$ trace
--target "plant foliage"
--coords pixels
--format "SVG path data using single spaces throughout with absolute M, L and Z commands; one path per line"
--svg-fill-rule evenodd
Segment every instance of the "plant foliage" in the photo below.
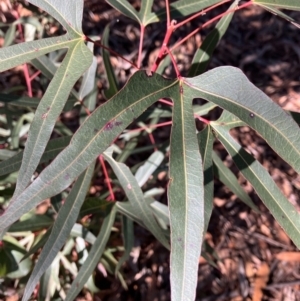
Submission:
M 6 157 L 1 152 L 0 175 L 15 175 L 3 185 L 8 190 L 7 182 L 16 181 L 15 189 L 0 219 L 0 231 L 3 241 L 2 254 L 6 259 L 13 249 L 18 249 L 14 260 L 19 261 L 24 255 L 26 259 L 13 267 L 3 261 L 1 274 L 10 277 L 22 277 L 32 269 L 22 300 L 29 300 L 38 282 L 52 269 L 64 258 L 70 235 L 80 236 L 93 245 L 79 271 L 74 270 L 74 282 L 63 299 L 72 301 L 87 282 L 104 253 L 116 216 L 123 216 L 125 247 L 124 255 L 115 271 L 117 276 L 121 264 L 129 255 L 132 246 L 131 235 L 134 221 L 147 229 L 170 251 L 171 278 L 171 295 L 173 301 L 194 300 L 197 283 L 198 261 L 213 206 L 213 180 L 214 174 L 238 195 L 251 209 L 258 210 L 249 197 L 239 185 L 234 175 L 227 169 L 213 149 L 213 141 L 221 142 L 243 175 L 252 185 L 263 202 L 296 245 L 300 248 L 300 215 L 281 192 L 263 166 L 230 135 L 231 128 L 247 125 L 256 131 L 296 172 L 300 173 L 300 133 L 298 125 L 293 118 L 253 85 L 239 69 L 227 66 L 204 72 L 213 52 L 229 25 L 235 10 L 252 4 L 259 5 L 275 13 L 281 8 L 300 10 L 299 0 L 249 1 L 239 7 L 239 1 L 234 1 L 195 54 L 188 77 L 178 76 L 174 79 L 166 79 L 158 72 L 150 73 L 140 70 L 134 73 L 123 88 L 119 90 L 110 61 L 110 54 L 107 48 L 109 33 L 108 27 L 104 32 L 102 54 L 110 87 L 106 94 L 110 99 L 95 109 L 95 75 L 97 62 L 87 41 L 94 41 L 82 33 L 83 0 L 27 0 L 46 12 L 58 21 L 67 32 L 60 36 L 29 41 L 0 49 L 0 70 L 3 72 L 25 63 L 34 65 L 50 82 L 42 99 L 15 96 L 5 93 L 0 95 L 5 114 L 9 116 L 11 108 L 31 108 L 35 115 L 25 115 L 30 125 L 24 150 Z M 143 166 L 143 171 L 134 176 L 132 170 L 123 163 L 128 155 L 124 152 L 118 160 L 115 156 L 114 142 L 122 133 L 126 134 L 126 128 L 161 98 L 172 102 L 172 112 L 164 109 L 163 114 L 173 118 L 169 146 L 169 171 L 168 206 L 156 204 L 154 199 L 145 195 L 141 187 L 157 167 L 151 166 L 151 160 Z M 142 30 L 151 23 L 167 21 L 170 32 L 177 27 L 170 20 L 178 17 L 182 18 L 228 1 L 212 0 L 184 0 L 173 2 L 167 10 L 152 11 L 153 0 L 142 0 L 139 12 L 127 0 L 106 0 L 110 5 L 139 24 Z M 94 174 L 95 164 L 100 155 L 111 166 L 126 199 L 109 202 L 98 199 L 93 204 L 87 195 Z M 85 115 L 80 126 L 74 134 L 60 130 L 61 138 L 52 136 L 59 126 L 58 118 L 63 111 L 67 111 L 78 101 L 83 102 L 93 113 Z M 9 234 L 15 231 L 34 231 L 49 228 L 37 244 L 28 252 Z M 96 238 L 86 226 L 76 223 L 84 216 L 91 213 L 100 214 L 101 224 Z M 45 199 L 50 199 L 56 213 L 54 218 L 36 216 L 32 210 Z M 217 106 L 223 109 L 223 115 L 212 123 L 201 117 Z M 57 68 L 47 54 L 61 51 L 66 50 L 61 62 Z M 18 137 L 23 123 L 20 118 L 19 124 L 7 123 L 7 128 Z M 157 61 L 157 67 L 170 52 L 165 44 Z M 43 248 L 33 269 L 31 256 L 39 247 Z M 8 148 L 13 145 L 16 150 L 22 149 L 20 141 L 13 139 L 7 141 Z M 204 99 L 209 102 L 201 107 L 192 104 L 195 97 Z M 195 122 L 195 117 L 205 123 L 204 129 L 198 133 Z M 163 157 L 156 153 L 151 159 L 161 164 Z M 280 12 L 280 16 L 297 25 L 290 17 Z M 67 191 L 68 195 L 62 205 L 61 194 Z M 78 93 L 73 87 L 79 83 L 80 87 Z M 147 174 L 144 180 L 139 179 L 140 175 Z

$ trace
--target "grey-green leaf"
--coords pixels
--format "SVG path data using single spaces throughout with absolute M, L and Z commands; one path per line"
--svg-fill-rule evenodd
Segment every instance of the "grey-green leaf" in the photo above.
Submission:
M 202 162 L 197 140 L 195 123 L 193 115 L 192 104 L 192 98 L 180 93 L 180 89 L 177 89 L 171 97 L 174 103 L 173 112 L 170 152 L 170 164 L 169 173 L 170 181 L 168 194 L 169 202 L 171 233 L 171 252 L 170 263 L 171 274 L 170 278 L 171 282 L 171 297 L 173 301 L 194 300 L 196 291 L 198 270 L 198 262 L 200 255 L 204 232 L 204 202 L 203 171 Z
M 56 121 L 64 106 L 71 90 L 78 79 L 88 67 L 91 63 L 92 59 L 92 54 L 91 52 L 82 41 L 74 44 L 69 50 L 62 64 L 58 69 L 38 107 L 31 125 L 29 134 L 27 140 L 26 145 L 14 195 L 15 198 L 26 188 L 37 166 L 49 140 Z M 82 62 L 77 65 L 73 64 L 78 61 Z
M 228 131 L 220 126 L 215 126 L 212 124 L 218 136 L 218 138 L 224 146 L 243 175 L 251 184 L 259 196 L 271 213 L 293 241 L 298 248 L 300 248 L 300 215 L 290 202 L 285 197 L 275 183 L 269 174 L 260 163 L 241 147 L 229 133 Z
M 68 292 L 67 297 L 66 295 L 65 301 L 73 301 L 89 278 L 100 259 L 104 251 L 106 245 L 110 236 L 111 229 L 113 225 L 115 219 L 116 211 L 116 206 L 110 205 L 112 206 L 106 207 L 106 216 L 102 224 L 100 232 L 97 237 L 97 238 L 92 247 L 87 258 L 81 268 L 77 276 L 73 282 L 71 287 Z
M 219 21 L 216 26 L 206 37 L 202 43 L 199 49 L 195 52 L 190 70 L 189 71 L 188 76 L 191 77 L 202 74 L 205 71 L 213 53 L 219 42 L 225 34 L 234 14 L 234 11 L 224 15 Z M 229 8 L 228 11 L 232 10 L 238 6 L 239 0 L 235 0 Z
M 210 126 L 209 125 L 198 134 L 198 142 L 203 164 L 204 188 L 204 232 L 206 232 L 208 227 L 213 208 L 214 184 L 214 178 L 212 156 L 212 151 L 214 139 L 214 135 L 213 134 Z
M 98 155 L 105 151 L 112 142 L 132 121 L 157 100 L 162 97 L 168 97 L 173 89 L 178 89 L 177 85 L 179 81 L 172 81 L 164 79 L 160 76 L 155 74 L 150 78 L 143 71 L 135 73 L 125 87 L 109 101 L 96 109 L 86 120 L 74 135 L 68 147 L 58 155 L 54 161 L 46 168 L 42 172 L 38 178 L 15 199 L 10 204 L 1 217 L 0 222 L 0 231 L 3 231 L 21 216 L 33 208 L 41 201 L 57 194 L 66 188 L 88 167 Z
M 29 299 L 31 294 L 40 278 L 51 264 L 62 246 L 66 241 L 78 216 L 82 204 L 86 196 L 94 170 L 94 164 L 91 164 L 89 167 L 77 180 L 59 212 L 56 220 L 53 225 L 51 233 L 43 249 L 28 281 L 25 290 L 22 301 L 25 301 Z
M 253 85 L 239 69 L 232 67 L 218 67 L 202 75 L 192 78 L 186 78 L 184 81 L 184 89 L 189 97 L 201 97 L 218 105 L 236 116 L 258 132 L 277 153 L 299 173 L 300 171 L 300 134 L 299 127 L 289 114 L 283 110 L 261 91 Z
M 212 154 L 214 165 L 214 173 L 216 177 L 233 192 L 238 198 L 255 211 L 259 213 L 259 211 L 256 205 L 254 204 L 249 196 L 244 190 L 239 183 L 237 179 L 231 170 L 227 167 L 225 165 L 219 157 L 214 151 Z

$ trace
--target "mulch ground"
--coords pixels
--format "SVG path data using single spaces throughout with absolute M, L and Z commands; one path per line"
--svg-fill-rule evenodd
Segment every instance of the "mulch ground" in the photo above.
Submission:
M 238 177 L 241 183 L 261 212 L 257 213 L 253 212 L 216 179 L 215 186 L 215 205 L 206 237 L 206 241 L 215 250 L 214 266 L 206 262 L 203 258 L 199 258 L 199 284 L 197 290 L 197 300 L 208 301 L 276 300 L 289 301 L 300 300 L 300 254 L 287 236 L 256 195 L 251 186 L 238 174 L 229 157 L 218 143 L 216 149 Z M 229 64 L 241 68 L 250 80 L 282 107 L 287 110 L 300 111 L 300 30 L 293 25 L 255 6 L 236 13 L 228 31 L 216 50 L 208 69 Z M 146 231 L 137 225 L 136 230 L 135 246 L 130 259 L 124 266 L 123 274 L 129 289 L 125 290 L 114 276 L 105 276 L 97 270 L 96 283 L 102 291 L 94 296 L 94 300 L 115 301 L 119 300 L 164 301 L 170 300 L 169 267 L 169 253 Z M 138 47 L 139 29 L 137 24 L 122 16 L 103 1 L 95 0 L 86 0 L 84 17 L 84 33 L 100 36 L 108 22 L 112 22 L 110 47 L 128 59 L 135 59 Z M 235 138 L 264 165 L 283 192 L 299 212 L 300 208 L 299 196 L 300 179 L 294 171 L 270 149 L 262 139 L 252 130 L 245 127 L 232 132 Z M 153 24 L 146 29 L 143 67 L 146 69 L 154 59 L 164 35 L 163 24 Z M 182 46 L 175 54 L 183 76 L 188 69 L 194 51 L 210 30 L 207 28 Z M 123 84 L 134 71 L 129 64 L 117 58 L 112 58 L 118 80 Z M 226 8 L 226 5 L 201 19 L 195 20 L 174 34 L 174 42 L 210 18 Z M 89 293 L 84 293 L 76 300 L 93 300 Z M 288 14 L 300 22 L 300 12 L 288 12 Z M 105 71 L 98 51 L 99 73 Z M 165 71 L 169 77 L 175 74 L 171 66 Z M 162 7 L 165 1 L 154 1 L 158 7 Z M 106 87 L 101 79 L 98 85 L 100 90 Z

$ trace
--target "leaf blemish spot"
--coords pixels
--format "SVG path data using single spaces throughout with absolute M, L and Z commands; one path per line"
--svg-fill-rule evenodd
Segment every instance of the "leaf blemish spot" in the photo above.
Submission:
M 44 113 L 44 115 L 43 113 L 41 118 L 44 119 L 47 117 L 48 113 Z
M 68 174 L 69 173 L 65 174 L 64 178 L 66 179 L 64 180 L 69 180 L 70 179 L 70 175 Z
M 111 130 L 116 126 L 118 126 L 122 124 L 122 122 L 117 121 L 113 122 L 115 121 L 110 121 L 112 122 L 108 122 L 105 126 L 104 129 L 105 131 L 109 131 Z
M 127 187 L 130 191 L 132 188 L 131 184 L 128 184 Z
M 249 114 L 250 118 L 254 118 L 255 117 L 254 113 L 251 113 Z

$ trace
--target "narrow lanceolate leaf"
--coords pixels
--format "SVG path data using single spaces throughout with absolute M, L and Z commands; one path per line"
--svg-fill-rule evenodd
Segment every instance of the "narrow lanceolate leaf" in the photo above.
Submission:
M 81 268 L 77 276 L 73 282 L 71 287 L 68 292 L 67 297 L 66 295 L 65 301 L 73 301 L 81 290 L 84 285 L 87 281 L 90 276 L 97 265 L 104 251 L 106 245 L 110 236 L 111 230 L 115 219 L 116 211 L 116 207 L 112 205 L 106 208 L 106 216 L 104 220 L 99 234 L 91 249 L 87 258 Z
M 291 10 L 300 10 L 300 2 L 297 0 L 253 0 L 253 3 L 260 5 L 266 6 Z
M 213 165 L 212 158 L 212 149 L 214 140 L 214 136 L 209 125 L 198 134 L 198 142 L 203 164 L 204 186 L 204 232 L 206 232 L 209 224 L 209 222 L 213 208 L 214 183 Z
M 82 24 L 83 4 L 83 0 L 70 0 L 66 1 L 52 0 L 29 0 L 27 1 L 37 6 L 45 11 L 55 18 L 68 32 L 76 35 L 82 33 Z
M 106 0 L 106 2 L 110 4 L 112 6 L 117 10 L 126 16 L 140 23 L 140 20 L 138 12 L 135 9 L 127 0 Z
M 109 99 L 117 93 L 119 89 L 118 88 L 118 82 L 114 72 L 114 69 L 111 63 L 110 58 L 110 52 L 104 49 L 101 49 L 101 51 L 105 68 L 105 70 L 109 87 L 108 89 L 104 91 L 104 96 L 105 94 L 106 99 Z M 104 46 L 109 47 L 109 35 L 110 31 L 109 24 L 105 27 L 102 37 L 102 42 Z
M 11 94 L 8 94 L 0 93 L 0 102 L 6 103 L 7 105 L 21 108 L 24 107 L 28 107 L 36 109 L 37 108 L 39 104 L 41 99 L 40 98 L 23 96 Z M 72 109 L 76 101 L 76 99 L 69 98 L 64 108 L 65 111 Z M 24 113 L 23 109 L 21 112 L 20 110 L 20 115 Z M 16 113 L 14 109 L 14 114 Z
M 96 109 L 86 120 L 74 135 L 68 147 L 58 155 L 54 161 L 46 168 L 43 171 L 38 178 L 15 199 L 8 207 L 0 219 L 0 232 L 33 208 L 41 201 L 57 194 L 69 186 L 93 161 L 100 154 L 107 149 L 114 140 L 132 121 L 157 100 L 162 97 L 168 97 L 174 88 L 178 90 L 178 81 L 173 81 L 167 80 L 156 74 L 149 78 L 144 71 L 135 73 L 124 88 L 109 101 Z
M 171 255 L 170 260 L 171 268 L 171 296 L 173 301 L 191 301 L 195 300 L 195 294 L 197 283 L 198 262 L 200 255 L 204 232 L 204 200 L 203 173 L 202 162 L 199 150 L 192 107 L 192 98 L 185 96 L 184 91 L 177 89 L 171 97 L 174 103 L 173 112 L 173 122 L 171 134 L 170 157 L 170 167 L 169 171 L 170 181 L 168 194 L 169 202 L 171 233 Z
M 160 165 L 164 158 L 164 154 L 160 151 L 156 150 L 158 151 L 153 152 L 144 164 L 139 167 L 135 174 L 135 178 L 137 181 L 139 186 L 141 187 L 147 182 L 150 177 L 154 172 Z
M 214 175 L 226 186 L 242 201 L 251 208 L 257 212 L 259 212 L 258 208 L 254 204 L 249 196 L 240 185 L 236 177 L 233 173 L 223 162 L 215 152 L 212 153 L 212 154 L 214 166 Z
M 137 216 L 142 220 L 144 224 L 159 241 L 167 248 L 169 248 L 169 244 L 162 230 L 153 215 L 149 214 L 151 210 L 144 198 L 143 193 L 136 179 L 130 170 L 125 164 L 117 162 L 112 158 L 112 154 L 108 152 L 104 152 L 103 154 L 105 158 L 110 164 L 122 187 L 128 199 L 132 206 L 133 210 L 133 214 Z
M 172 3 L 170 3 L 170 11 L 171 19 L 175 19 L 184 17 L 202 10 L 217 3 L 223 2 L 225 0 L 179 0 Z M 144 24 L 148 24 L 165 20 L 166 18 L 166 9 L 164 8 L 156 12 L 149 14 Z
M 126 216 L 122 216 L 122 230 L 124 245 L 125 250 L 123 255 L 122 256 L 119 260 L 117 265 L 115 269 L 115 276 L 118 273 L 123 263 L 128 259 L 129 259 L 131 251 L 134 245 L 134 226 L 133 221 Z
M 258 132 L 277 153 L 299 173 L 300 171 L 300 134 L 299 127 L 289 114 L 283 110 L 261 91 L 253 85 L 239 69 L 232 67 L 218 67 L 202 75 L 192 78 L 186 78 L 184 81 L 184 89 L 189 91 L 185 92 L 191 97 L 200 97 L 212 102 L 230 112 L 236 116 Z
M 92 54 L 90 51 L 82 41 L 81 41 L 74 44 L 69 50 L 62 64 L 57 71 L 54 77 L 50 83 L 47 90 L 38 107 L 31 125 L 23 157 L 22 164 L 18 177 L 14 198 L 18 196 L 27 186 L 37 166 L 51 135 L 57 119 L 63 108 L 67 100 L 71 90 L 78 79 L 92 62 Z M 75 62 L 80 62 L 80 64 L 75 64 Z
M 290 202 L 285 197 L 275 183 L 269 174 L 260 163 L 241 147 L 229 133 L 228 131 L 220 126 L 215 126 L 212 124 L 216 132 L 217 137 L 224 146 L 243 175 L 251 184 L 259 196 L 271 213 L 293 241 L 298 248 L 300 248 L 300 215 Z
M 66 48 L 73 44 L 74 41 L 69 41 L 70 37 L 68 33 L 67 35 L 62 36 L 33 41 L 15 45 L 7 47 L 0 49 L 0 72 L 13 68 L 17 66 L 25 63 L 42 55 L 62 48 Z M 78 41 L 83 41 L 82 37 L 77 37 Z
M 49 141 L 42 157 L 41 158 L 40 163 L 44 163 L 56 157 L 69 143 L 71 139 L 71 137 L 67 136 L 68 137 L 63 137 L 54 139 Z M 0 176 L 2 176 L 19 170 L 21 166 L 22 162 L 23 154 L 23 150 L 12 157 L 0 163 Z
M 95 79 L 97 68 L 97 58 L 94 56 L 91 64 L 87 71 L 85 72 L 83 76 L 82 81 L 78 95 L 80 100 L 82 100 L 93 90 L 94 86 Z M 87 45 L 91 52 L 93 52 L 93 44 L 90 42 L 89 41 Z
M 52 228 L 52 231 L 43 249 L 28 281 L 25 290 L 22 301 L 25 301 L 29 299 L 36 285 L 43 274 L 51 264 L 59 251 L 69 236 L 73 226 L 75 223 L 79 213 L 82 204 L 86 196 L 94 170 L 94 164 L 91 164 L 87 170 L 78 178 L 67 198 L 64 204 L 60 210 Z
M 283 18 L 284 19 L 291 23 L 295 26 L 299 28 L 300 28 L 300 24 L 296 22 L 293 18 L 284 13 L 278 9 L 277 9 L 274 7 L 267 5 L 258 4 L 262 7 L 273 14 Z
M 195 52 L 190 70 L 188 76 L 191 77 L 202 74 L 205 71 L 213 53 L 219 42 L 224 35 L 233 17 L 234 11 L 224 15 L 217 24 L 215 28 L 210 32 L 204 40 L 199 49 Z M 234 9 L 234 8 L 238 6 L 239 0 L 235 0 L 231 5 L 228 10 L 230 11 Z

